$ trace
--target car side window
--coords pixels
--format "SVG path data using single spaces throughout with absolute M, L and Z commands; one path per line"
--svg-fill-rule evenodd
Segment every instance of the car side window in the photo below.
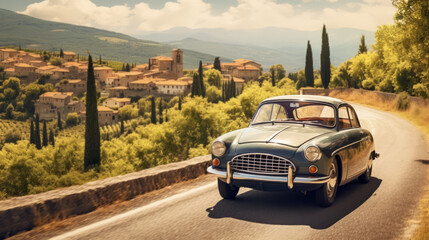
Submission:
M 351 124 L 349 116 L 348 109 L 346 106 L 342 106 L 344 107 L 340 107 L 338 111 L 339 117 L 338 115 L 339 121 L 339 128 L 340 130 L 344 129 L 348 129 L 351 128 Z
M 353 108 L 348 107 L 349 113 L 350 118 L 351 122 L 353 128 L 360 128 L 360 126 L 357 116 Z

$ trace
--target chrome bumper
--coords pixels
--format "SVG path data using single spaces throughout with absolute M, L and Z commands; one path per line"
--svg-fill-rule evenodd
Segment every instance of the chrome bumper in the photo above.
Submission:
M 324 184 L 329 180 L 329 176 L 319 177 L 294 177 L 292 168 L 290 167 L 288 171 L 288 175 L 286 177 L 280 176 L 261 175 L 245 173 L 241 172 L 232 172 L 228 163 L 227 167 L 227 171 L 223 171 L 221 170 L 215 169 L 211 166 L 207 168 L 207 172 L 215 175 L 220 178 L 226 179 L 226 183 L 230 184 L 233 179 L 242 180 L 249 180 L 269 182 L 276 182 L 283 183 L 287 184 L 288 188 L 291 189 L 293 188 L 293 184 Z

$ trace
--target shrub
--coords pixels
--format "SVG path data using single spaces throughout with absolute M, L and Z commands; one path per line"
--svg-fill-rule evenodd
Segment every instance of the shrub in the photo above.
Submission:
M 69 113 L 66 118 L 66 126 L 74 126 L 80 123 L 80 117 L 77 113 L 73 112 L 75 113 Z
M 14 129 L 11 129 L 7 131 L 4 137 L 4 142 L 7 143 L 17 143 L 17 141 L 21 140 L 21 137 L 19 133 Z
M 396 97 L 395 101 L 395 105 L 397 109 L 403 111 L 408 109 L 409 107 L 409 97 L 408 93 L 404 92 L 400 92 Z

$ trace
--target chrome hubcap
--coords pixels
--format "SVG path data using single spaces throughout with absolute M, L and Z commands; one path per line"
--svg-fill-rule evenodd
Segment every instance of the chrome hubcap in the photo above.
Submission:
M 336 171 L 334 163 L 331 163 L 330 171 L 329 176 L 330 177 L 328 182 L 327 183 L 327 193 L 330 198 L 332 197 L 335 191 L 335 190 L 337 183 L 337 176 L 338 176 Z

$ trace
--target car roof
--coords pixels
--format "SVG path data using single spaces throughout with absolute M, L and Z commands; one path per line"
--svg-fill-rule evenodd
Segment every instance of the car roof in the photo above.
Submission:
M 283 96 L 279 96 L 268 98 L 261 102 L 277 101 L 292 100 L 296 100 L 305 101 L 305 100 L 322 102 L 331 104 L 338 108 L 339 106 L 340 105 L 345 103 L 345 102 L 339 99 L 325 96 L 311 95 L 281 95 Z

